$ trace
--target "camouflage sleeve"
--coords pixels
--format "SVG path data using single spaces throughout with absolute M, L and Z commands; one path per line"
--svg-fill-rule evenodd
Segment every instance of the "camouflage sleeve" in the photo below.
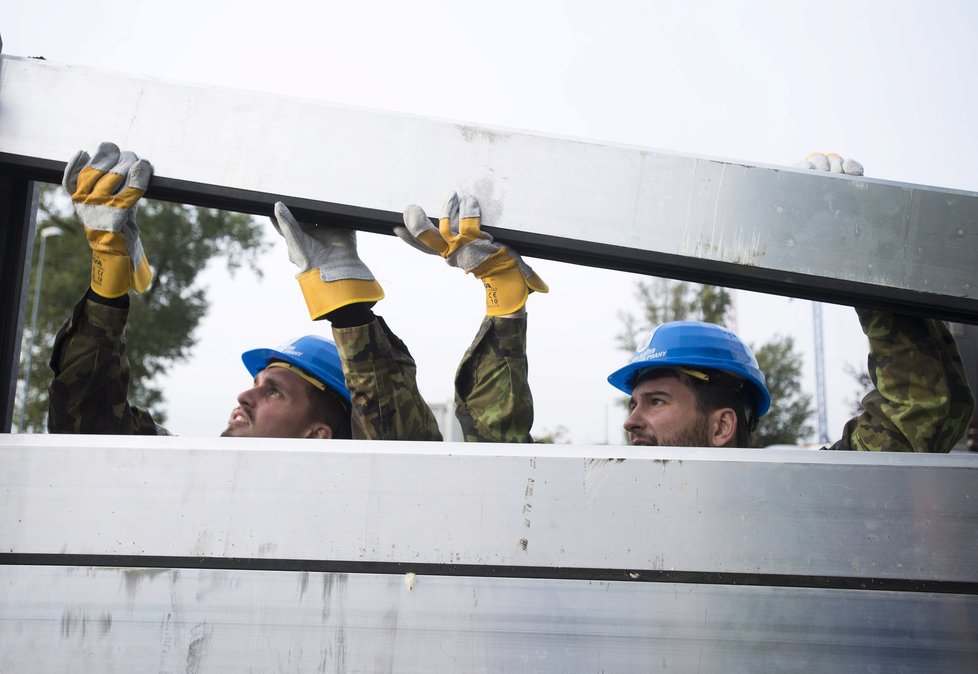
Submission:
M 381 317 L 364 326 L 333 329 L 333 336 L 342 362 L 347 385 L 352 396 L 352 420 L 353 438 L 358 439 L 438 441 L 442 438 L 433 414 L 418 390 L 416 380 L 416 365 L 405 344 L 393 334 Z
M 515 318 L 486 317 L 472 344 L 466 352 L 458 368 L 455 380 L 456 413 L 466 442 L 533 442 L 530 432 L 533 421 L 533 402 L 528 381 L 528 366 L 526 354 L 527 316 Z
M 964 434 L 974 407 L 974 400 L 955 341 L 943 322 L 865 309 L 856 309 L 870 346 L 868 368 L 874 387 L 863 399 L 864 412 L 846 423 L 841 440 L 831 449 L 849 449 L 871 451 L 948 452 Z
M 75 306 L 70 317 L 61 327 L 55 339 L 50 364 L 54 377 L 49 387 L 48 431 L 52 433 L 169 435 L 167 431 L 156 424 L 151 415 L 145 410 L 128 403 L 129 366 L 124 335 L 129 310 L 103 305 L 83 297 Z

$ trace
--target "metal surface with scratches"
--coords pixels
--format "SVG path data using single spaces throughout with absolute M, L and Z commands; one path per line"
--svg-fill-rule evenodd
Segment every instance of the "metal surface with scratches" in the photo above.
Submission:
M 838 453 L 810 451 L 336 442 L 311 449 L 308 441 L 0 435 L 0 671 L 16 671 L 33 661 L 32 671 L 120 671 L 282 671 L 618 671 L 657 668 L 672 672 L 723 666 L 730 671 L 896 671 L 938 664 L 943 671 L 969 671 L 978 663 L 978 493 L 978 456 Z
M 978 664 L 974 627 L 978 619 L 978 598 L 973 596 L 843 590 L 474 577 L 419 576 L 411 585 L 403 575 L 228 570 L 36 567 L 0 567 L 0 671 L 9 672 L 430 672 L 851 672 L 974 672 Z
M 978 195 L 969 192 L 671 153 L 642 148 L 547 136 L 226 89 L 180 84 L 0 54 L 0 169 L 55 180 L 72 154 L 108 138 L 153 160 L 157 172 L 149 194 L 185 202 L 270 214 L 273 201 L 283 197 L 300 217 L 390 234 L 406 204 L 420 203 L 436 215 L 447 190 L 461 189 L 478 195 L 489 230 L 527 255 L 844 303 L 872 302 L 978 323 L 978 283 L 974 262 L 978 253 Z

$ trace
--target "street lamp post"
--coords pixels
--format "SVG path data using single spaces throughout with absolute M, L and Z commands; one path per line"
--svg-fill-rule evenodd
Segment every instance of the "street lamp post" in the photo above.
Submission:
M 55 226 L 50 226 L 42 229 L 39 233 L 41 239 L 39 249 L 37 276 L 34 293 L 30 326 L 30 339 L 26 346 L 24 385 L 18 422 L 18 431 L 23 433 L 26 425 L 27 406 L 32 365 L 32 360 L 36 329 L 38 310 L 45 258 L 46 241 L 49 237 L 63 235 L 63 230 Z

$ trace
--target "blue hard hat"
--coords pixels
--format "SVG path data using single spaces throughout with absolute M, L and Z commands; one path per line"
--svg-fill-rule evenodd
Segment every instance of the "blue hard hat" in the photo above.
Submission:
M 335 392 L 350 405 L 351 397 L 346 385 L 341 363 L 336 346 L 333 342 L 317 335 L 307 335 L 296 339 L 276 349 L 264 348 L 246 351 L 242 355 L 242 361 L 253 377 L 265 369 L 271 361 L 283 361 L 297 367 Z
M 625 393 L 632 394 L 638 373 L 651 369 L 683 367 L 723 372 L 744 380 L 750 384 L 750 397 L 754 404 L 757 417 L 763 416 L 770 408 L 771 398 L 766 386 L 765 377 L 749 347 L 734 333 L 716 324 L 694 321 L 677 321 L 659 325 L 651 334 L 646 346 L 635 353 L 629 364 L 612 373 L 608 378 L 609 383 Z

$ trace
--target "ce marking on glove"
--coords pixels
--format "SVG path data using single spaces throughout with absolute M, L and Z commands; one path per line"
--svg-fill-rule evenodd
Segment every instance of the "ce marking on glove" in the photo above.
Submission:
M 499 300 L 497 295 L 498 291 L 490 282 L 484 280 L 484 284 L 486 292 L 486 304 L 495 306 L 499 304 Z
M 101 258 L 97 255 L 93 255 L 91 270 L 92 272 L 92 283 L 100 285 L 103 283 L 104 273 L 104 267 Z

